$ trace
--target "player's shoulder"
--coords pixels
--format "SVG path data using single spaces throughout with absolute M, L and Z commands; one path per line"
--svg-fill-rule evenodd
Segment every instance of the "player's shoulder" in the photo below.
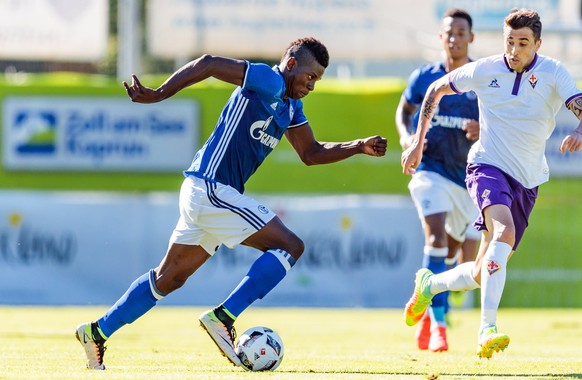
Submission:
M 441 62 L 430 62 L 432 63 L 427 63 L 422 65 L 417 69 L 419 73 L 419 75 L 432 75 L 430 76 L 439 75 L 443 76 L 446 72 L 446 70 L 443 63 Z
M 435 80 L 445 75 L 446 71 L 443 63 L 439 62 L 434 62 L 432 63 L 427 63 L 420 66 L 415 70 L 413 72 L 410 77 L 410 82 L 415 83 L 420 85 L 429 84 Z
M 562 63 L 558 60 L 554 58 L 548 56 L 540 55 L 538 54 L 536 58 L 537 61 L 535 65 L 536 66 L 543 69 L 550 70 L 555 70 L 562 66 Z

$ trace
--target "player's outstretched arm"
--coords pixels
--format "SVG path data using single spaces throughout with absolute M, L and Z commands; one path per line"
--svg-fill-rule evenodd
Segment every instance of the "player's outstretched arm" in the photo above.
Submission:
M 357 154 L 366 154 L 372 156 L 380 157 L 385 155 L 387 147 L 387 140 L 380 136 L 376 136 L 345 142 L 319 142 L 315 139 L 312 128 L 306 122 L 304 125 L 286 130 L 286 136 L 290 143 L 298 154 L 302 161 L 307 165 L 327 164 L 343 160 Z
M 124 81 L 122 83 L 125 88 L 128 95 L 133 102 L 142 103 L 153 103 L 161 101 L 172 96 L 184 88 L 204 80 L 210 77 L 214 77 L 220 80 L 236 85 L 242 85 L 244 77 L 246 65 L 244 61 L 229 58 L 204 55 L 203 56 L 186 64 L 174 73 L 157 89 L 153 89 L 142 85 L 136 75 L 132 75 L 132 80 L 131 85 Z
M 432 119 L 435 113 L 441 98 L 445 95 L 450 95 L 454 93 L 449 84 L 449 74 L 439 79 L 438 79 L 429 86 L 421 106 L 420 115 L 416 132 L 409 147 L 402 153 L 401 162 L 404 174 L 414 174 L 421 161 L 427 132 L 430 128 Z

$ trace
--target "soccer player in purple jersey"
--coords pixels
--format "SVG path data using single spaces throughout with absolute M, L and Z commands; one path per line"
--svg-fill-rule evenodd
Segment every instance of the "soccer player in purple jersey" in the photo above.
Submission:
M 480 116 L 480 136 L 469 152 L 466 184 L 473 201 L 482 212 L 473 225 L 483 233 L 481 245 L 475 262 L 467 262 L 441 274 L 434 274 L 427 269 L 420 269 L 416 275 L 414 292 L 405 309 L 405 320 L 408 325 L 413 325 L 419 321 L 435 294 L 445 291 L 481 288 L 481 321 L 478 336 L 477 356 L 488 358 L 508 346 L 511 338 L 497 330 L 497 313 L 505 283 L 507 263 L 522 238 L 537 197 L 538 187 L 549 179 L 549 171 L 544 153 L 546 141 L 555 127 L 555 116 L 563 103 L 581 121 L 576 128 L 563 139 L 560 152 L 578 152 L 582 146 L 582 92 L 578 89 L 574 80 L 560 62 L 537 53 L 541 45 L 542 24 L 536 10 L 521 9 L 512 11 L 504 20 L 504 31 L 505 52 L 464 65 L 431 84 L 421 106 L 421 116 L 417 132 L 411 145 L 402 155 L 403 173 L 413 174 L 421 161 L 425 136 L 430 126 L 430 122 L 442 97 L 472 90 L 478 95 Z
M 465 94 L 450 96 L 443 100 L 431 122 L 431 127 L 426 137 L 425 150 L 421 162 L 408 187 L 422 223 L 425 236 L 423 266 L 435 273 L 443 272 L 455 264 L 457 255 L 461 251 L 459 263 L 475 260 L 480 238 L 480 232 L 469 226 L 479 212 L 473 204 L 465 185 L 467 155 L 479 132 L 477 96 L 472 91 Z M 443 15 L 439 37 L 445 54 L 445 60 L 424 65 L 411 74 L 408 85 L 402 95 L 396 114 L 396 124 L 402 148 L 408 148 L 413 139 L 420 112 L 420 105 L 430 84 L 453 70 L 469 62 L 469 44 L 473 41 L 472 18 L 466 11 L 459 9 L 450 9 Z M 420 322 L 415 335 L 418 349 L 436 352 L 449 350 L 446 334 L 447 325 L 445 317 L 448 293 L 441 293 L 433 298 L 431 305 Z
M 199 322 L 228 360 L 239 367 L 241 362 L 234 350 L 236 335 L 233 324 L 238 316 L 257 299 L 261 299 L 279 283 L 303 253 L 304 244 L 269 208 L 243 193 L 245 183 L 284 135 L 306 165 L 325 164 L 343 160 L 357 154 L 380 157 L 385 155 L 387 146 L 386 138 L 375 136 L 341 143 L 317 141 L 305 115 L 301 99 L 313 91 L 328 65 L 329 57 L 326 47 L 315 38 L 309 37 L 293 41 L 284 53 L 279 65 L 272 67 L 263 64 L 209 55 L 204 55 L 180 68 L 157 89 L 144 87 L 134 74 L 131 84 L 123 83 L 129 97 L 136 103 L 154 103 L 169 98 L 184 88 L 211 77 L 237 86 L 225 106 L 211 135 L 195 156 L 185 175 L 179 198 L 180 217 L 170 239 L 169 247 L 159 266 L 145 273 L 133 282 L 123 296 L 101 317 L 93 322 L 80 324 L 76 331 L 76 337 L 85 349 L 88 369 L 105 370 L 103 359 L 106 340 L 123 325 L 131 323 L 154 307 L 158 301 L 182 286 L 192 274 L 216 252 L 221 244 L 231 247 L 242 244 L 264 252 L 251 266 L 247 274 L 233 291 L 219 306 L 200 315 Z

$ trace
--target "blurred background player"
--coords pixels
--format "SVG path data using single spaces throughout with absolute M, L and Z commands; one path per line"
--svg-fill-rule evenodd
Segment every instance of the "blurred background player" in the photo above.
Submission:
M 423 267 L 428 268 L 435 274 L 454 266 L 459 252 L 461 262 L 474 260 L 476 254 L 481 233 L 470 226 L 479 214 L 466 189 L 465 181 L 467 157 L 470 148 L 479 135 L 477 98 L 474 92 L 444 98 L 431 122 L 426 138 L 422 160 L 409 184 L 410 192 L 420 217 L 425 236 Z M 413 140 L 419 117 L 419 107 L 430 84 L 447 73 L 469 62 L 469 44 L 473 41 L 472 18 L 466 11 L 459 9 L 450 9 L 442 17 L 439 37 L 443 45 L 444 61 L 421 66 L 411 74 L 408 85 L 402 94 L 396 113 L 396 124 L 402 148 L 407 149 Z M 434 297 L 432 303 L 416 331 L 417 347 L 422 350 L 444 351 L 448 349 L 445 315 L 448 291 Z
M 106 340 L 121 327 L 136 320 L 155 306 L 157 302 L 183 285 L 191 275 L 215 253 L 222 243 L 231 248 L 241 243 L 264 252 L 251 266 L 247 274 L 223 303 L 199 316 L 200 325 L 209 334 L 224 356 L 236 365 L 242 365 L 234 350 L 236 335 L 233 325 L 237 317 L 257 299 L 261 299 L 279 283 L 303 253 L 304 244 L 270 209 L 243 193 L 245 183 L 284 135 L 306 165 L 333 163 L 360 153 L 378 157 L 386 155 L 386 139 L 378 136 L 341 143 L 316 141 L 310 125 L 303 112 L 302 98 L 308 95 L 322 77 L 329 61 L 328 49 L 315 38 L 303 38 L 292 42 L 285 52 L 278 67 L 241 60 L 205 55 L 183 66 L 155 90 L 142 85 L 134 74 L 131 85 L 123 82 L 131 101 L 139 103 L 154 103 L 169 98 L 184 88 L 211 77 L 237 86 L 226 104 L 210 137 L 195 156 L 185 175 L 179 198 L 180 217 L 171 237 L 168 250 L 158 267 L 147 272 L 133 282 L 125 294 L 98 320 L 77 326 L 76 335 L 86 352 L 88 368 L 104 370 L 103 356 Z
M 497 313 L 504 288 L 509 260 L 522 238 L 538 194 L 538 186 L 549 180 L 549 170 L 545 156 L 546 141 L 555 128 L 555 117 L 563 104 L 580 120 L 577 127 L 564 138 L 560 146 L 560 152 L 578 152 L 582 146 L 582 93 L 569 73 L 561 63 L 551 58 L 537 54 L 541 44 L 542 23 L 537 12 L 531 9 L 513 10 L 505 19 L 503 28 L 505 52 L 466 64 L 431 84 L 423 101 L 417 135 L 411 145 L 402 155 L 403 173 L 412 174 L 421 162 L 425 137 L 442 97 L 474 90 L 479 97 L 480 123 L 480 138 L 470 150 L 467 171 L 467 187 L 474 203 L 482 212 L 473 225 L 484 233 L 476 261 L 468 262 L 442 273 L 434 274 L 428 269 L 420 269 L 416 275 L 414 292 L 405 309 L 405 317 L 407 325 L 413 325 L 421 319 L 433 296 L 444 291 L 481 288 L 481 321 L 479 330 L 477 356 L 491 358 L 494 352 L 506 349 L 510 341 L 510 337 L 497 331 Z

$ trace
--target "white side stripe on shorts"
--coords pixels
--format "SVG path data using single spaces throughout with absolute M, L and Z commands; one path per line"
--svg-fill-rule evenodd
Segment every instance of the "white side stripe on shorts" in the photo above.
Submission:
M 218 198 L 214 192 L 214 189 L 216 189 L 216 184 L 211 182 L 206 181 L 207 191 L 208 197 L 210 201 L 215 207 L 220 208 L 228 209 L 242 217 L 245 220 L 258 231 L 266 225 L 256 214 L 249 210 L 234 206 Z

